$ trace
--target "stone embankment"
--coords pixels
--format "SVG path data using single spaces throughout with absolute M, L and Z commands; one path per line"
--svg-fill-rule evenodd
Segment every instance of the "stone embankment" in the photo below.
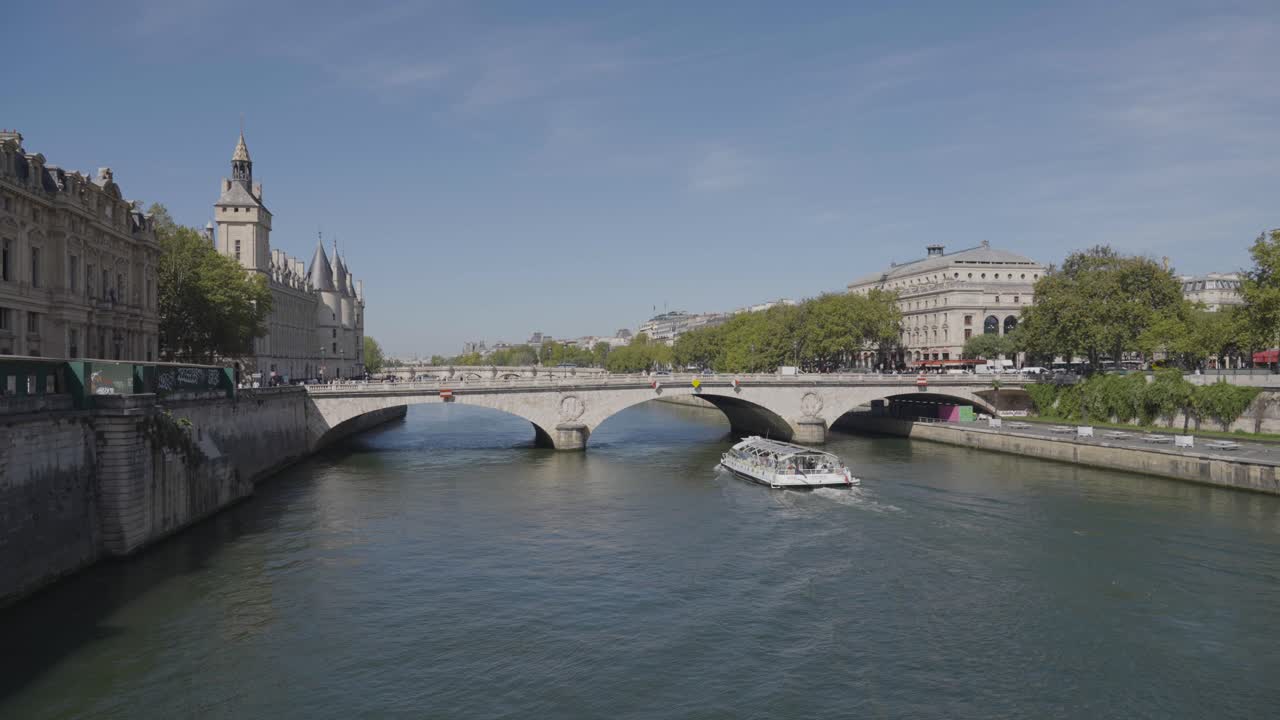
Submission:
M 252 494 L 257 483 L 332 441 L 404 416 L 404 406 L 388 408 L 335 429 L 319 443 L 308 434 L 308 416 L 316 413 L 306 392 L 299 387 L 241 392 L 234 400 L 215 393 L 171 397 L 158 405 L 156 395 L 95 396 L 92 410 L 74 410 L 70 396 L 24 396 L 0 398 L 0 607 L 105 557 L 127 556 Z
M 1032 431 L 995 430 L 978 424 L 931 423 L 857 414 L 844 417 L 838 428 L 851 431 L 898 436 L 1114 470 L 1133 472 L 1207 485 L 1280 495 L 1280 456 L 1274 459 L 1259 457 L 1255 454 L 1235 457 L 1222 453 L 1203 452 L 1195 449 L 1177 449 L 1167 446 L 1133 447 L 1126 443 L 1069 437 L 1047 437 Z

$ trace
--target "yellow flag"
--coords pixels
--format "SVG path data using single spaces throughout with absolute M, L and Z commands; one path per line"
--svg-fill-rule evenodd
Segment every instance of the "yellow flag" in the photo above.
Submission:
M 695 379 L 693 380 L 692 381 L 692 385 L 695 389 L 696 388 L 700 387 L 700 381 L 699 379 Z

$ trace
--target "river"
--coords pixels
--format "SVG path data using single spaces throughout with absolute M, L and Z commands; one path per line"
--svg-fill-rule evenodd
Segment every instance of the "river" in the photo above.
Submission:
M 98 565 L 0 614 L 0 718 L 803 718 L 1274 718 L 1280 694 L 1280 499 L 893 438 L 834 435 L 828 449 L 842 454 L 864 482 L 856 491 L 774 492 L 716 472 L 715 462 L 730 440 L 718 412 L 648 403 L 614 417 L 593 435 L 586 454 L 534 449 L 529 424 L 493 411 L 450 405 L 413 407 L 407 419 L 306 462 L 259 487 L 256 497 L 132 559 Z

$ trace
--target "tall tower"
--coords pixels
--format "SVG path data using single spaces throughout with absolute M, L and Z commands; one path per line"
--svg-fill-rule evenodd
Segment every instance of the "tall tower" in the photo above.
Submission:
M 267 274 L 271 271 L 271 254 L 269 240 L 272 216 L 262 200 L 262 186 L 252 181 L 252 163 L 242 130 L 231 160 L 231 178 L 223 178 L 220 197 L 214 207 L 217 229 L 215 245 L 219 252 L 235 259 L 246 269 Z

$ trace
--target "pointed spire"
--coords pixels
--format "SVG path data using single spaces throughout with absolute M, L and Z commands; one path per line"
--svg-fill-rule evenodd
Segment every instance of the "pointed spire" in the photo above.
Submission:
M 317 247 L 309 268 L 307 279 L 314 289 L 324 291 L 334 291 L 333 276 L 329 260 L 325 254 L 322 237 L 318 239 Z
M 340 293 L 347 293 L 348 274 L 339 254 L 337 240 L 336 236 L 334 239 L 333 270 L 333 283 L 336 290 Z
M 232 158 L 233 162 L 238 161 L 248 162 L 251 160 L 249 154 L 242 129 Z

